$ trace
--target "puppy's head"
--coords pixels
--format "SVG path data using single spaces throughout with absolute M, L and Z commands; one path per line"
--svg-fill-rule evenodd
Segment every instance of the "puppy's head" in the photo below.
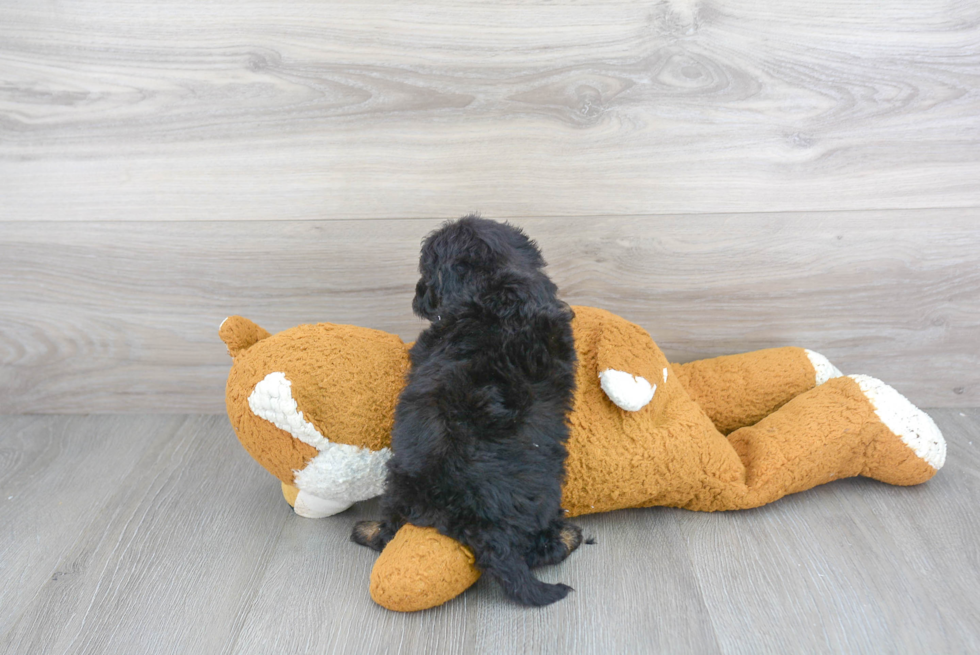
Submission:
M 413 302 L 413 310 L 418 316 L 433 321 L 444 315 L 451 315 L 455 307 L 472 300 L 504 275 L 526 280 L 542 280 L 553 287 L 541 271 L 546 264 L 536 244 L 518 228 L 505 223 L 500 223 L 470 215 L 454 221 L 449 221 L 423 240 L 419 267 L 420 277 Z

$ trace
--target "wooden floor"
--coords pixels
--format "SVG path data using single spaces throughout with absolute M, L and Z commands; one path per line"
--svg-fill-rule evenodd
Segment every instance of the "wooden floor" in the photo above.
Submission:
M 749 511 L 713 515 L 670 509 L 629 510 L 579 519 L 598 544 L 583 548 L 562 565 L 541 571 L 541 578 L 569 583 L 577 589 L 568 599 L 545 609 L 525 609 L 507 602 L 492 581 L 481 581 L 464 595 L 439 608 L 411 615 L 388 612 L 371 603 L 367 581 L 375 554 L 346 541 L 353 521 L 375 514 L 375 503 L 365 503 L 337 517 L 316 521 L 296 517 L 279 495 L 278 484 L 245 454 L 224 416 L 12 416 L 0 418 L 0 648 L 3 653 L 487 653 L 791 653 L 966 653 L 980 650 L 980 410 L 940 409 L 932 412 L 950 443 L 947 465 L 929 484 L 901 489 L 863 479 L 840 481 Z

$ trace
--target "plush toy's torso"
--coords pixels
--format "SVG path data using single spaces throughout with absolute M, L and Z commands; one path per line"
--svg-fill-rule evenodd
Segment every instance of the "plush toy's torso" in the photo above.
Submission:
M 633 334 L 636 327 L 605 311 L 586 307 L 576 307 L 573 325 L 579 361 L 574 408 L 569 418 L 571 431 L 563 505 L 572 516 L 623 508 L 661 505 L 708 509 L 717 501 L 718 487 L 712 480 L 722 478 L 728 483 L 739 480 L 744 469 L 725 437 L 718 432 L 709 418 L 689 396 L 663 354 L 646 334 Z M 627 412 L 616 406 L 601 389 L 599 375 L 607 361 L 612 354 L 618 369 L 641 375 L 656 386 L 653 399 L 639 411 Z M 632 343 L 634 348 L 623 348 L 624 343 Z M 615 353 L 603 353 L 604 349 L 613 348 Z
M 737 481 L 744 471 L 731 447 L 685 390 L 664 356 L 646 333 L 618 316 L 595 308 L 575 307 L 574 331 L 578 361 L 574 407 L 568 419 L 571 429 L 562 504 L 571 516 L 628 507 L 667 505 L 701 509 L 721 508 L 717 480 Z M 240 350 L 228 384 L 228 412 L 245 448 L 282 481 L 321 495 L 333 481 L 314 480 L 322 454 L 312 444 L 327 442 L 350 445 L 374 452 L 388 448 L 395 404 L 408 368 L 407 345 L 394 335 L 352 326 L 320 324 L 302 326 L 268 337 Z M 639 411 L 628 412 L 615 405 L 601 388 L 599 375 L 607 366 L 643 377 L 656 387 L 651 401 Z M 271 382 L 276 373 L 289 385 L 290 400 L 295 402 L 294 423 L 300 423 L 314 438 L 289 433 L 288 417 L 271 422 L 255 415 L 256 396 Z M 380 490 L 380 478 L 365 488 Z M 372 466 L 376 476 L 383 475 L 383 467 Z M 279 400 L 266 398 L 276 411 Z
M 862 448 L 879 439 L 880 423 L 858 383 L 846 377 L 822 385 L 820 394 L 801 393 L 817 386 L 815 369 L 804 350 L 787 348 L 709 360 L 672 367 L 645 330 L 600 308 L 576 307 L 573 328 L 578 360 L 562 505 L 571 516 L 624 508 L 664 505 L 706 511 L 755 507 L 790 493 L 841 477 L 866 474 L 897 484 L 915 484 L 931 476 L 935 469 L 902 444 L 896 452 L 904 467 L 889 466 L 882 471 L 867 469 Z M 408 345 L 394 335 L 359 327 L 327 324 L 301 326 L 271 336 L 244 318 L 221 328 L 235 360 L 227 389 L 228 413 L 244 447 L 283 483 L 331 504 L 331 513 L 382 492 L 395 404 L 409 366 Z M 704 397 L 713 412 L 711 418 L 692 397 Z M 727 437 L 715 427 L 716 423 L 737 429 Z M 941 436 L 929 443 L 937 453 L 942 446 Z M 758 420 L 782 406 L 786 408 L 764 420 Z M 606 386 L 613 377 L 620 388 Z M 731 408 L 719 415 L 718 406 Z

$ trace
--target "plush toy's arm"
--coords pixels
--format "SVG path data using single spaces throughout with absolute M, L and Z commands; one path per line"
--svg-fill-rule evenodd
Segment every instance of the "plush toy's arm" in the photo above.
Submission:
M 801 348 L 783 347 L 696 361 L 684 364 L 674 364 L 670 367 L 688 393 L 706 412 L 720 432 L 727 434 L 742 427 L 753 425 L 779 408 L 793 398 L 832 378 L 840 377 L 841 373 L 823 355 Z
M 637 325 L 610 314 L 603 320 L 595 350 L 597 372 L 602 390 L 620 408 L 627 411 L 638 411 L 648 405 L 654 397 L 658 387 L 667 381 L 669 373 L 667 362 L 648 334 Z

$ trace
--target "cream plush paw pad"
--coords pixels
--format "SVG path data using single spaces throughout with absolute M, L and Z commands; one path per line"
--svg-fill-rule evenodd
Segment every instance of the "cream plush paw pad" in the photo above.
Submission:
M 602 389 L 612 402 L 622 409 L 628 411 L 638 411 L 648 404 L 654 396 L 656 389 L 656 384 L 652 385 L 643 377 L 612 369 L 608 369 L 599 373 L 600 385 Z
M 896 435 L 922 460 L 937 471 L 944 465 L 946 456 L 946 443 L 938 427 L 930 416 L 918 408 L 896 390 L 878 379 L 865 375 L 850 375 L 870 402 L 881 422 Z

